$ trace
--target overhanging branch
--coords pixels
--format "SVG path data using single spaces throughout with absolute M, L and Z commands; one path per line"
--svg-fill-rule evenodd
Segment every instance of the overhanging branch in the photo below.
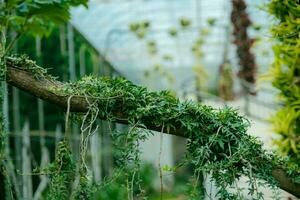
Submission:
M 63 96 L 52 91 L 51 88 L 58 87 L 63 87 L 62 83 L 57 81 L 50 80 L 46 78 L 41 79 L 37 79 L 33 74 L 25 70 L 26 66 L 18 66 L 11 62 L 7 62 L 7 82 L 12 85 L 39 98 L 56 105 L 66 110 L 69 96 Z M 300 198 L 300 185 L 293 182 L 290 177 L 288 177 L 283 166 L 277 166 L 272 170 L 272 175 L 278 183 L 280 188 Z M 84 112 L 88 110 L 89 105 L 85 98 L 77 96 L 73 96 L 70 101 L 70 111 L 75 112 Z M 168 131 L 168 134 L 185 137 L 184 130 L 180 127 L 176 127 L 175 124 L 173 129 Z M 126 124 L 129 123 L 126 119 L 124 113 L 118 112 L 113 114 L 115 114 L 117 119 L 115 122 Z M 159 126 L 155 126 L 151 121 L 143 122 L 149 130 L 159 131 L 164 130 Z M 166 129 L 164 133 L 167 133 Z M 270 162 L 265 160 L 264 162 Z

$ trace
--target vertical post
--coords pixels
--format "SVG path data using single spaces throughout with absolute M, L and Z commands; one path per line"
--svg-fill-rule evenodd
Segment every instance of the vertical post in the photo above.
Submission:
M 21 166 L 22 160 L 21 156 L 22 148 L 21 132 L 20 117 L 20 112 L 19 91 L 16 87 L 12 87 L 13 104 L 12 109 L 13 107 L 13 123 L 15 136 L 14 141 L 15 139 L 15 158 L 16 162 L 15 167 L 14 165 L 15 170 L 21 170 Z M 16 182 L 15 187 L 16 194 L 20 195 L 19 196 L 19 198 L 21 194 L 20 192 L 22 185 L 22 180 L 20 176 L 15 175 Z
M 67 61 L 66 57 L 67 59 L 67 52 L 66 41 L 67 43 L 66 39 L 66 35 L 65 24 L 61 24 L 63 25 L 60 25 L 60 52 L 62 56 L 64 61 L 63 66 L 64 70 L 65 68 L 69 69 L 66 66 Z M 62 77 L 64 81 L 68 81 L 69 80 L 68 76 L 69 75 L 64 73 L 63 75 L 62 73 Z
M 41 162 L 40 167 L 43 168 L 49 163 L 49 153 L 45 143 L 45 133 L 44 108 L 44 104 L 42 100 L 38 99 L 38 119 L 40 138 L 40 142 L 41 158 Z M 40 182 L 34 194 L 33 199 L 33 200 L 37 200 L 41 198 L 42 194 L 46 187 L 48 182 L 48 179 L 46 175 L 40 175 Z M 37 36 L 36 39 L 36 56 L 39 63 L 40 65 L 41 63 L 41 57 L 42 53 L 41 46 L 41 38 Z
M 9 110 L 8 92 L 8 87 L 6 82 L 3 82 L 3 105 L 1 106 L 3 106 L 2 110 L 3 108 L 3 113 L 5 121 L 4 124 L 4 131 L 7 132 L 9 131 L 9 127 L 8 123 L 9 117 L 9 113 L 8 108 Z M 7 138 L 6 138 L 7 140 L 9 139 Z
M 97 123 L 100 123 L 100 127 L 99 128 L 90 139 L 90 148 L 92 160 L 93 173 L 94 177 L 94 181 L 99 182 L 101 179 L 102 173 L 101 175 L 102 170 L 102 166 L 101 159 L 103 154 L 102 153 L 102 140 L 103 122 L 101 121 L 97 121 Z M 93 62 L 93 74 L 94 76 L 98 76 L 99 74 L 99 62 L 98 55 L 94 55 L 92 56 Z M 100 152 L 100 156 L 99 153 Z
M 15 137 L 15 153 L 16 165 L 16 169 L 21 169 L 21 156 L 20 158 L 21 152 L 21 145 L 20 134 L 21 136 L 20 130 L 21 132 L 20 123 L 20 112 L 19 91 L 16 87 L 12 87 L 12 91 L 13 105 L 12 110 L 13 108 L 13 122 Z
M 72 25 L 69 22 L 68 25 L 68 51 L 69 67 L 69 74 L 71 81 L 74 81 L 76 79 L 75 62 L 75 56 L 74 39 L 74 33 Z
M 86 62 L 85 55 L 85 46 L 81 46 L 79 52 L 79 57 L 80 71 L 80 75 L 81 77 L 85 75 L 86 73 L 86 65 L 85 60 Z
M 1 195 L 5 198 L 9 195 L 9 191 L 7 189 L 7 182 L 8 182 L 6 169 L 5 168 L 5 151 L 4 153 L 5 145 L 5 137 L 6 139 L 5 131 L 4 122 L 5 124 L 4 111 L 4 97 L 5 89 L 4 85 L 5 75 L 4 73 L 0 73 L 0 81 L 1 79 L 0 86 L 0 92 L 1 90 L 0 97 L 0 191 Z M 0 38 L 0 57 L 1 61 L 4 61 L 3 54 L 4 56 L 6 37 L 6 31 L 4 30 L 0 30 Z M 3 4 L 5 3 L 4 0 L 0 0 L 0 3 Z M 1 72 L 2 72 L 3 68 L 0 68 Z
M 95 182 L 98 184 L 101 179 L 100 161 L 100 157 L 98 151 L 99 153 L 99 145 L 100 147 L 99 140 L 99 131 L 96 131 L 90 138 L 90 147 L 92 160 L 93 176 Z
M 44 136 L 44 108 L 43 101 L 40 99 L 38 99 L 38 114 L 39 120 L 38 118 L 39 129 L 41 136 L 42 139 Z M 36 39 L 36 55 L 38 63 L 38 64 L 42 64 L 41 61 L 41 38 L 37 36 Z
M 200 28 L 201 26 L 201 0 L 195 0 L 195 5 L 196 3 L 195 10 L 196 22 L 197 28 Z
M 56 147 L 58 143 L 62 138 L 62 129 L 61 124 L 57 124 L 56 127 L 55 133 L 55 137 Z
M 93 55 L 92 57 L 93 63 L 92 61 L 93 65 L 93 75 L 95 76 L 99 76 L 101 73 L 99 66 L 99 60 L 98 55 Z
M 63 24 L 64 25 L 60 25 L 60 48 L 61 53 L 64 57 L 66 54 L 66 44 L 65 29 L 65 25 Z
M 67 32 L 68 50 L 68 55 L 69 73 L 69 77 L 71 81 L 75 81 L 76 79 L 76 74 L 75 55 L 74 36 L 74 31 L 72 26 L 69 22 L 67 25 Z M 77 138 L 75 137 L 71 138 L 69 138 L 70 144 L 73 150 L 75 157 L 77 158 L 79 157 L 78 153 L 78 149 L 77 140 L 72 138 Z M 78 134 L 79 129 L 77 124 L 71 122 L 70 124 L 72 132 L 73 135 L 77 136 Z
M 23 132 L 22 136 L 23 140 L 22 149 L 22 174 L 23 174 L 22 178 L 23 182 L 23 198 L 26 199 L 32 199 L 32 185 L 31 172 L 32 172 L 30 156 L 29 154 L 30 150 L 30 136 L 29 123 L 30 122 L 26 121 L 22 132 Z
M 250 116 L 251 115 L 250 110 L 250 102 L 249 89 L 245 87 L 246 89 L 245 95 L 244 98 L 245 99 L 244 108 L 245 114 L 246 116 Z

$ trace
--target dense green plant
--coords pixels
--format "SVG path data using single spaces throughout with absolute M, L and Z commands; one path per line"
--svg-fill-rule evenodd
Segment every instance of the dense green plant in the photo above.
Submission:
M 179 20 L 179 23 L 182 28 L 186 28 L 190 26 L 191 24 L 191 20 L 185 17 L 181 17 Z
M 124 169 L 120 168 L 116 169 L 112 178 L 108 179 L 101 184 L 95 187 L 95 191 L 93 195 L 95 200 L 101 200 L 114 199 L 118 200 L 125 199 L 132 199 L 128 197 L 128 193 L 126 183 L 124 180 L 127 180 L 128 177 L 132 177 L 136 170 L 128 168 L 129 172 Z M 142 163 L 140 168 L 139 175 L 140 177 L 139 184 L 134 183 L 133 194 L 137 197 L 142 198 L 143 196 L 146 200 L 148 195 L 155 194 L 154 182 L 155 174 L 155 168 L 151 165 L 146 163 Z
M 219 96 L 223 99 L 227 101 L 229 100 L 233 100 L 234 96 L 233 89 L 233 82 L 234 84 L 233 75 L 232 67 L 227 59 L 225 62 L 221 64 L 219 71 L 220 75 L 219 84 Z
M 152 55 L 158 54 L 157 53 L 158 49 L 157 48 L 156 42 L 152 40 L 150 40 L 150 42 L 149 40 L 147 44 L 148 52 Z
M 146 36 L 147 32 L 149 29 L 151 24 L 149 23 L 151 22 L 144 20 L 146 21 L 135 22 L 130 24 L 129 26 L 129 30 L 136 35 L 137 38 L 142 39 Z
M 274 125 L 274 129 L 281 137 L 276 143 L 282 153 L 293 158 L 294 161 L 299 164 L 300 158 L 300 81 L 300 50 L 299 46 L 300 36 L 299 34 L 300 30 L 300 23 L 299 19 L 300 15 L 299 5 L 299 1 L 294 1 L 272 0 L 270 4 L 268 5 L 269 11 L 275 18 L 277 20 L 277 24 L 272 27 L 272 32 L 276 41 L 275 45 L 273 47 L 275 58 L 273 65 L 270 71 L 270 76 L 273 86 L 280 91 L 279 96 L 280 101 L 284 106 L 276 114 L 272 119 Z
M 197 93 L 198 92 L 203 91 L 206 85 L 204 84 L 207 82 L 208 76 L 207 72 L 203 64 L 204 52 L 203 47 L 205 44 L 205 40 L 208 34 L 209 34 L 209 30 L 204 28 L 199 31 L 199 34 L 192 46 L 191 49 L 192 52 L 195 59 L 195 63 L 193 67 L 192 68 L 195 74 L 196 78 L 196 84 L 195 84 Z M 197 97 L 198 101 L 201 101 L 201 98 L 199 94 L 197 94 Z
M 0 25 L 2 32 L 5 29 L 12 30 L 16 32 L 17 36 L 11 40 L 7 47 L 7 51 L 11 49 L 14 42 L 17 39 L 25 33 L 30 33 L 34 35 L 44 35 L 49 34 L 53 24 L 67 21 L 70 17 L 69 8 L 72 6 L 76 6 L 82 4 L 86 5 L 87 0 L 63 0 L 59 1 L 55 0 L 37 1 L 32 0 L 24 1 L 18 0 L 10 1 L 0 4 Z
M 278 157 L 263 150 L 262 144 L 253 137 L 246 134 L 249 123 L 234 110 L 228 108 L 217 110 L 211 107 L 191 102 L 181 102 L 167 91 L 157 92 L 148 92 L 146 88 L 137 86 L 122 78 L 112 79 L 87 76 L 78 81 L 55 86 L 49 89 L 62 97 L 68 97 L 68 102 L 75 96 L 82 96 L 89 104 L 89 109 L 84 114 L 76 114 L 81 123 L 81 149 L 82 157 L 80 161 L 82 172 L 78 190 L 75 195 L 75 199 L 89 199 L 93 188 L 86 174 L 85 156 L 88 137 L 98 128 L 94 121 L 98 118 L 105 119 L 110 122 L 126 120 L 129 122 L 129 129 L 125 133 L 116 135 L 125 146 L 124 154 L 120 154 L 124 159 L 126 172 L 125 176 L 126 194 L 128 199 L 133 199 L 134 186 L 139 187 L 140 183 L 139 179 L 135 179 L 140 165 L 137 148 L 142 140 L 146 139 L 147 135 L 141 128 L 154 127 L 162 127 L 161 132 L 170 133 L 176 127 L 183 131 L 183 136 L 188 137 L 186 161 L 194 165 L 196 177 L 203 172 L 210 173 L 218 188 L 217 198 L 224 199 L 240 199 L 244 198 L 236 183 L 243 174 L 250 179 L 248 191 L 253 199 L 261 199 L 263 195 L 258 190 L 259 183 L 266 181 L 266 186 L 275 187 L 276 183 L 272 176 L 272 169 L 278 165 L 282 166 L 295 183 L 300 183 L 299 168 L 295 165 L 288 166 L 287 161 L 279 159 Z M 62 142 L 59 146 L 57 156 L 53 165 L 54 173 L 50 182 L 56 185 L 49 190 L 49 195 L 62 195 L 57 199 L 68 199 L 67 191 L 74 172 L 71 153 L 66 142 Z M 51 82 L 56 80 L 47 74 L 46 71 L 39 67 L 33 62 L 23 57 L 5 57 L 6 61 L 1 64 L 11 62 L 12 66 L 18 67 L 22 70 L 31 72 L 37 80 L 47 79 Z M 66 116 L 68 120 L 70 106 L 69 102 Z M 237 191 L 229 191 L 233 186 Z M 134 167 L 128 172 L 128 166 Z
M 51 200 L 64 199 L 68 199 L 71 194 L 71 190 L 72 184 L 75 178 L 75 165 L 70 149 L 68 142 L 65 140 L 58 143 L 56 153 L 56 157 L 54 162 L 50 165 L 46 171 L 47 175 L 48 173 L 50 177 L 50 184 L 46 199 Z
M 176 37 L 178 33 L 177 29 L 175 28 L 171 28 L 171 30 L 170 28 L 168 32 L 171 37 Z
M 49 36 L 41 38 L 42 54 L 38 64 L 50 67 L 49 70 L 53 76 L 58 77 L 59 81 L 66 80 L 68 72 L 68 65 L 67 67 L 68 60 L 66 55 L 62 55 L 60 51 L 60 46 L 56 44 L 60 41 L 60 31 L 58 26 L 54 26 Z M 36 130 L 38 129 L 37 112 L 34 112 L 36 106 L 36 98 L 32 96 L 22 92 L 20 92 L 19 96 L 22 100 L 22 104 L 20 104 L 20 120 L 21 124 L 24 124 L 25 120 L 29 120 L 31 129 Z M 76 76 L 80 77 L 79 53 L 80 47 L 84 46 L 85 50 L 85 64 L 86 68 L 85 70 L 86 74 L 93 74 L 93 57 L 97 53 L 90 47 L 79 33 L 75 32 L 74 35 L 75 50 L 76 70 Z M 44 112 L 48 114 L 44 116 L 46 121 L 45 128 L 46 131 L 51 131 L 55 130 L 57 124 L 63 124 L 63 112 L 59 108 L 55 108 L 51 105 L 46 102 L 44 104 Z M 35 37 L 28 34 L 24 34 L 17 42 L 18 52 L 19 55 L 26 54 L 29 58 L 33 59 L 37 59 L 35 55 Z M 10 130 L 14 131 L 15 129 L 14 124 L 10 122 Z M 13 113 L 14 106 L 10 106 L 9 112 Z M 13 122 L 13 115 L 10 115 L 10 119 L 9 121 Z M 12 95 L 8 101 L 13 102 Z M 10 89 L 8 92 L 11 93 Z
M 87 0 L 64 0 L 60 1 L 54 0 L 41 1 L 29 0 L 25 1 L 17 0 L 11 1 L 3 1 L 0 5 L 0 38 L 1 36 L 0 45 L 0 75 L 1 85 L 3 80 L 5 82 L 6 66 L 6 57 L 10 52 L 16 40 L 17 40 L 26 33 L 29 33 L 35 35 L 47 35 L 55 23 L 66 21 L 70 18 L 69 10 L 71 6 L 76 6 L 82 4 L 86 5 Z M 5 186 L 7 188 L 10 179 L 7 175 L 6 162 L 6 156 L 4 150 L 4 143 L 6 140 L 6 134 L 4 128 L 5 119 L 3 119 L 2 100 L 3 91 L 1 88 L 1 94 L 0 101 L 1 105 L 0 122 L 0 140 L 1 144 L 0 149 L 0 155 L 1 159 L 0 164 L 0 190 L 2 196 L 13 196 L 13 192 L 10 190 L 4 190 Z M 9 37 L 6 33 L 13 30 L 16 34 L 14 37 Z
M 112 122 L 121 120 L 125 118 L 129 121 L 129 136 L 134 130 L 141 134 L 134 134 L 129 138 L 134 146 L 130 150 L 134 150 L 141 140 L 145 140 L 147 135 L 139 128 L 148 128 L 146 126 L 159 127 L 163 124 L 161 132 L 170 132 L 174 130 L 174 126 L 179 127 L 183 130 L 183 136 L 188 138 L 186 159 L 186 162 L 194 165 L 196 177 L 203 172 L 210 173 L 218 189 L 217 197 L 223 199 L 243 199 L 242 189 L 237 187 L 237 182 L 241 176 L 246 176 L 249 180 L 249 184 L 248 191 L 253 199 L 263 199 L 263 194 L 258 191 L 258 185 L 264 184 L 265 186 L 276 187 L 276 182 L 272 175 L 272 171 L 274 167 L 279 165 L 286 170 L 287 175 L 292 179 L 294 183 L 300 183 L 299 169 L 297 165 L 293 165 L 279 157 L 264 150 L 261 143 L 255 138 L 246 133 L 249 124 L 247 120 L 241 116 L 234 110 L 228 108 L 220 110 L 216 110 L 211 107 L 191 102 L 180 102 L 167 91 L 157 92 L 148 92 L 145 87 L 136 86 L 129 81 L 122 78 L 112 79 L 87 76 L 76 82 L 52 87 L 51 91 L 63 96 L 69 96 L 69 101 L 74 95 L 79 96 L 86 97 L 91 106 L 88 111 L 82 115 L 79 115 L 83 123 L 91 127 L 93 121 L 98 117 Z M 16 58 L 8 58 L 14 65 L 20 67 L 30 65 L 25 69 L 35 73 L 37 79 L 42 79 L 47 76 L 45 72 L 36 66 L 32 65 L 32 61 Z M 137 154 L 133 153 L 132 159 L 124 158 L 128 161 L 135 160 Z M 132 185 L 129 189 L 131 194 L 133 189 Z M 236 190 L 230 191 L 233 186 Z M 129 180 L 134 180 L 132 175 Z
M 214 26 L 216 23 L 217 22 L 215 18 L 209 18 L 208 20 L 207 18 L 207 22 L 210 26 Z
M 252 137 L 246 134 L 248 123 L 244 118 L 240 116 L 233 110 L 229 108 L 222 110 L 215 110 L 211 107 L 189 102 L 180 103 L 179 101 L 167 92 L 149 92 L 143 87 L 135 86 L 130 82 L 120 78 L 113 80 L 105 78 L 98 78 L 86 77 L 77 82 L 65 84 L 63 88 L 52 88 L 57 92 L 61 93 L 61 95 L 70 95 L 89 96 L 95 99 L 99 111 L 99 117 L 114 121 L 118 119 L 116 113 L 124 113 L 124 116 L 129 119 L 132 127 L 145 127 L 144 123 L 150 120 L 154 126 L 158 126 L 163 123 L 166 130 L 172 130 L 172 125 L 176 124 L 185 130 L 185 136 L 189 138 L 187 158 L 196 168 L 196 172 L 204 172 L 211 173 L 213 178 L 219 189 L 218 196 L 225 199 L 242 198 L 241 193 L 230 193 L 228 189 L 244 174 L 249 178 L 249 192 L 254 198 L 261 199 L 263 195 L 258 192 L 257 183 L 258 180 L 263 180 L 271 187 L 275 186 L 276 182 L 271 178 L 272 165 L 280 162 L 275 155 L 269 154 L 262 149 L 262 144 Z M 261 160 L 268 160 L 273 164 L 265 165 Z M 299 176 L 295 176 L 295 181 L 299 182 Z

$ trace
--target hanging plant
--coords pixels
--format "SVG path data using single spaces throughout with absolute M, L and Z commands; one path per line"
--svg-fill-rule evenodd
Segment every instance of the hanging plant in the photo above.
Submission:
M 209 26 L 214 26 L 216 23 L 216 19 L 214 18 L 209 18 L 208 17 L 207 22 Z
M 69 111 L 79 111 L 84 113 L 78 115 L 82 122 L 93 129 L 92 125 L 96 118 L 105 119 L 111 122 L 129 123 L 129 131 L 122 136 L 129 142 L 128 155 L 124 149 L 121 153 L 121 158 L 131 158 L 124 161 L 134 165 L 139 156 L 135 151 L 138 144 L 147 138 L 149 132 L 144 132 L 141 127 L 188 138 L 187 147 L 186 162 L 191 163 L 195 168 L 195 174 L 203 172 L 211 174 L 218 190 L 216 198 L 225 199 L 245 199 L 246 197 L 240 192 L 244 189 L 237 187 L 237 182 L 241 176 L 246 176 L 249 180 L 248 194 L 255 199 L 263 199 L 263 195 L 258 190 L 257 185 L 263 185 L 273 188 L 277 185 L 299 197 L 300 172 L 298 166 L 263 149 L 261 142 L 246 133 L 250 123 L 234 110 L 227 108 L 215 110 L 211 107 L 191 102 L 181 102 L 167 91 L 157 92 L 148 92 L 146 88 L 138 86 L 122 78 L 110 79 L 103 77 L 96 77 L 87 76 L 76 82 L 61 83 L 50 77 L 30 60 L 10 57 L 7 63 L 9 69 L 8 78 L 9 82 L 60 106 L 67 107 L 67 117 Z M 69 156 L 62 156 L 66 169 L 70 169 L 71 160 Z M 128 193 L 132 195 L 133 186 L 127 182 Z M 63 146 L 63 155 L 70 155 L 67 149 Z M 132 176 L 128 178 L 133 184 L 136 179 Z M 38 72 L 32 76 L 29 72 Z M 19 75 L 23 78 L 20 84 Z M 65 170 L 69 172 L 73 170 Z M 234 186 L 236 190 L 232 190 Z
M 246 11 L 247 6 L 245 0 L 232 0 L 232 7 L 231 20 L 234 29 L 233 33 L 234 37 L 234 43 L 237 47 L 237 54 L 239 61 L 240 69 L 237 75 L 246 83 L 242 84 L 245 91 L 249 93 L 254 93 L 248 89 L 250 88 L 244 84 L 249 84 L 254 85 L 256 81 L 256 70 L 257 68 L 254 55 L 251 51 L 251 48 L 253 44 L 254 40 L 249 38 L 247 31 L 248 28 L 252 23 Z
M 179 22 L 182 28 L 186 28 L 190 26 L 191 24 L 191 20 L 185 17 L 183 17 L 179 19 Z
M 165 54 L 164 56 L 163 54 L 163 59 L 166 61 L 173 61 L 173 57 L 171 55 L 167 54 Z
M 64 140 L 58 143 L 55 161 L 50 165 L 46 173 L 49 173 L 50 177 L 50 181 L 49 190 L 47 194 L 47 200 L 66 199 L 70 196 L 71 192 L 71 186 L 75 178 L 75 164 L 73 159 L 72 156 L 68 142 Z
M 150 40 L 152 41 L 148 41 L 147 44 L 148 53 L 151 55 L 153 55 L 157 54 L 158 51 L 156 43 L 154 40 Z
M 208 35 L 209 31 L 208 29 L 201 29 L 199 32 L 198 38 L 196 39 L 191 48 L 191 50 L 195 59 L 195 64 L 192 68 L 192 69 L 195 74 L 196 79 L 195 80 L 196 84 L 195 85 L 197 93 L 197 100 L 200 101 L 201 101 L 201 96 L 200 98 L 199 92 L 203 90 L 206 82 L 208 78 L 208 75 L 202 63 L 202 59 L 204 58 L 203 44 L 204 46 L 205 37 Z
M 136 35 L 137 38 L 142 39 L 144 38 L 146 34 L 149 29 L 150 25 L 150 22 L 148 21 L 142 21 L 140 22 L 136 22 L 129 24 L 129 30 Z
M 220 76 L 219 83 L 219 94 L 221 98 L 227 101 L 232 100 L 234 99 L 233 86 L 234 81 L 233 80 L 233 73 L 232 68 L 229 62 L 226 60 L 225 62 L 221 64 L 219 71 Z
M 178 32 L 176 28 L 171 28 L 168 32 L 170 36 L 175 37 L 177 36 Z
M 275 57 L 275 60 L 270 71 L 269 77 L 271 78 L 273 86 L 280 91 L 279 97 L 281 102 L 284 106 L 278 111 L 272 119 L 274 126 L 274 130 L 282 137 L 276 141 L 276 143 L 282 153 L 291 157 L 295 162 L 299 163 L 300 157 L 300 80 L 300 52 L 299 48 L 300 34 L 300 23 L 299 19 L 300 15 L 299 5 L 299 1 L 272 0 L 270 4 L 268 5 L 269 11 L 276 19 L 278 23 L 272 28 L 272 33 L 276 40 L 276 43 L 273 48 Z

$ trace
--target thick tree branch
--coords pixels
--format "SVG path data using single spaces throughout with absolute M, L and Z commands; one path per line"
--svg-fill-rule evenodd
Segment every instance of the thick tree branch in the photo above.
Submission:
M 50 88 L 57 87 L 62 87 L 62 83 L 46 79 L 38 79 L 33 76 L 30 72 L 26 71 L 19 66 L 15 66 L 13 63 L 9 62 L 7 64 L 7 82 L 12 85 L 20 89 L 46 101 L 56 105 L 66 110 L 69 96 L 62 96 L 54 92 Z M 277 180 L 280 188 L 290 193 L 299 198 L 300 198 L 300 185 L 294 183 L 287 175 L 283 167 L 278 166 L 273 169 L 272 174 L 275 180 Z M 70 101 L 70 111 L 75 112 L 84 112 L 88 110 L 88 103 L 85 98 L 77 96 L 73 96 Z M 174 129 L 169 131 L 168 134 L 184 137 L 184 130 L 176 125 Z M 128 123 L 123 113 L 115 113 L 116 118 L 117 118 L 116 122 L 125 124 Z M 160 131 L 163 129 L 161 127 L 156 126 L 150 122 L 143 122 L 149 130 Z M 265 162 L 270 162 L 268 161 L 262 161 Z

